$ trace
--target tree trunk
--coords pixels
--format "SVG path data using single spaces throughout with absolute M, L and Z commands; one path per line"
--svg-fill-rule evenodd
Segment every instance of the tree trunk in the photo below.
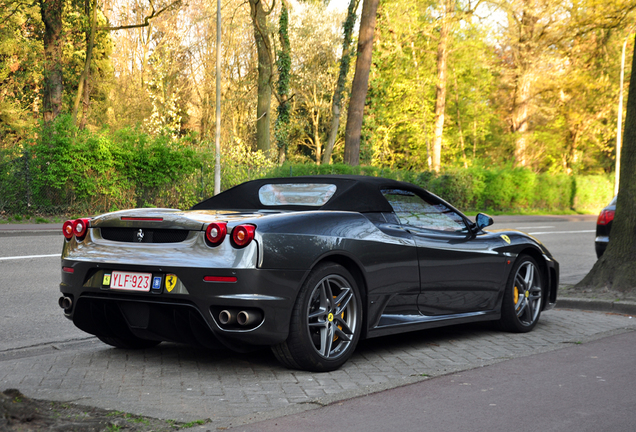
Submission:
M 346 18 L 344 24 L 344 35 L 338 80 L 334 92 L 332 106 L 332 117 L 329 136 L 325 148 L 322 161 L 323 165 L 331 163 L 331 158 L 333 150 L 337 137 L 339 127 L 342 104 L 342 94 L 349 68 L 351 57 L 351 45 L 353 32 L 359 0 L 350 0 Z
M 64 0 L 39 0 L 41 15 L 44 26 L 44 35 L 43 39 L 44 51 L 44 80 L 43 115 L 44 121 L 48 123 L 53 120 L 61 113 L 62 107 L 63 78 L 62 71 L 62 46 L 63 42 L 62 25 L 62 15 L 64 4 Z
M 268 26 L 267 17 L 273 9 L 274 1 L 270 9 L 266 11 L 264 7 L 264 0 L 249 0 L 251 14 L 258 57 L 257 102 L 257 149 L 268 153 L 270 149 L 270 116 L 269 114 L 271 106 L 272 90 L 271 84 L 273 69 L 272 49 Z
M 636 168 L 636 115 L 636 54 L 632 60 L 632 68 L 627 106 L 621 158 L 620 182 L 615 215 L 611 231 L 611 239 L 605 252 L 582 281 L 576 287 L 577 289 L 590 288 L 598 290 L 606 288 L 621 292 L 636 291 L 636 226 Z
M 289 145 L 289 133 L 290 113 L 289 100 L 288 96 L 289 92 L 289 84 L 291 72 L 291 49 L 288 32 L 288 10 L 286 2 L 284 0 L 281 5 L 281 14 L 279 22 L 279 35 L 280 49 L 277 54 L 278 84 L 277 92 L 279 105 L 277 110 L 278 114 L 274 127 L 279 156 L 278 157 L 280 164 L 284 163 Z
M 530 109 L 530 102 L 532 98 L 532 85 L 534 80 L 533 59 L 537 56 L 536 49 L 537 39 L 541 35 L 535 35 L 535 29 L 538 19 L 532 1 L 524 0 L 521 18 L 518 24 L 519 38 L 513 50 L 514 66 L 516 70 L 514 86 L 515 86 L 511 116 L 511 124 L 512 132 L 516 135 L 515 140 L 514 160 L 516 166 L 527 166 L 528 162 L 527 150 Z M 509 22 L 516 20 L 509 18 Z
M 455 6 L 455 0 L 446 0 L 444 17 L 442 19 L 439 41 L 437 51 L 437 74 L 436 95 L 435 116 L 433 146 L 433 170 L 439 173 L 441 166 L 441 153 L 443 132 L 446 101 L 447 75 L 449 43 L 452 20 L 450 15 L 454 12 Z
M 520 166 L 526 166 L 528 162 L 527 157 L 527 139 L 529 108 L 529 100 L 531 96 L 531 79 L 528 72 L 522 70 L 522 74 L 517 79 L 511 116 L 512 132 L 516 135 L 514 157 L 515 165 Z
M 455 96 L 457 121 L 458 131 L 463 160 L 464 168 L 468 168 L 466 155 L 465 150 L 465 145 L 462 126 L 460 107 L 459 96 L 459 91 L 457 77 L 455 73 L 454 78 Z
M 352 90 L 349 105 L 345 136 L 344 162 L 353 166 L 359 165 L 361 129 L 363 118 L 365 101 L 368 88 L 368 82 L 371 64 L 373 44 L 373 38 L 376 21 L 376 14 L 379 0 L 364 0 L 362 10 L 357 53 L 356 68 L 352 86 Z
M 85 105 L 88 103 L 88 81 L 90 74 L 90 67 L 95 38 L 97 7 L 97 1 L 93 0 L 91 8 L 92 8 L 92 16 L 90 26 L 90 31 L 87 37 L 87 44 L 85 56 L 85 65 L 78 84 L 77 92 L 73 107 L 73 125 L 77 125 L 77 117 L 79 106 L 83 96 L 85 100 Z M 87 4 L 85 10 L 86 14 L 90 13 L 91 11 Z M 88 108 L 84 106 L 85 110 Z

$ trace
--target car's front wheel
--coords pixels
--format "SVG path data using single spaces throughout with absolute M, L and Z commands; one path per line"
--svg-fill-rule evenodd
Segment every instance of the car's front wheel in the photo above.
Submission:
M 540 268 L 534 258 L 527 255 L 521 255 L 517 260 L 512 270 L 505 289 L 502 305 L 501 316 L 499 323 L 500 328 L 504 330 L 519 333 L 531 331 L 536 325 L 539 319 L 543 302 L 544 279 Z
M 282 364 L 291 368 L 322 372 L 338 369 L 350 358 L 359 340 L 362 326 L 362 304 L 359 290 L 352 275 L 343 267 L 334 263 L 325 263 L 315 268 L 310 274 L 300 291 L 292 313 L 289 336 L 286 341 L 272 348 L 275 355 Z

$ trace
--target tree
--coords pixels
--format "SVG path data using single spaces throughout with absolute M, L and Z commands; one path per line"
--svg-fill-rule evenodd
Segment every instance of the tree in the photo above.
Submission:
M 279 22 L 279 39 L 281 48 L 278 52 L 276 63 L 279 74 L 277 90 L 277 96 L 279 104 L 278 109 L 278 114 L 275 125 L 275 133 L 279 155 L 279 164 L 284 162 L 289 144 L 290 107 L 288 102 L 289 90 L 289 85 L 291 70 L 291 48 L 289 39 L 288 28 L 289 17 L 287 3 L 283 0 L 281 6 L 281 10 Z
M 73 125 L 76 125 L 78 110 L 81 98 L 84 97 L 87 104 L 89 92 L 88 89 L 88 83 L 90 71 L 90 67 L 95 39 L 97 12 L 97 0 L 93 0 L 89 9 L 87 0 L 85 12 L 87 14 L 92 11 L 92 17 L 90 21 L 90 29 L 87 33 L 85 64 L 78 86 L 77 92 L 74 103 L 72 117 L 73 121 Z
M 636 80 L 636 55 L 632 56 L 632 68 L 626 112 L 626 117 L 622 148 L 619 192 L 617 199 L 615 217 L 612 224 L 611 239 L 606 250 L 583 280 L 575 288 L 610 289 L 622 292 L 636 289 L 636 226 Z
M 446 100 L 447 76 L 449 45 L 452 29 L 452 25 L 454 24 L 455 0 L 445 0 L 443 15 L 442 14 L 438 45 L 437 50 L 437 69 L 436 94 L 434 133 L 432 153 L 432 167 L 434 171 L 439 172 L 441 165 L 441 159 L 442 139 L 444 123 Z
M 330 164 L 333 150 L 337 137 L 339 128 L 342 105 L 342 96 L 351 58 L 351 50 L 353 30 L 356 18 L 356 11 L 360 0 L 350 0 L 345 21 L 343 25 L 343 37 L 342 52 L 338 78 L 332 101 L 332 117 L 330 130 L 328 140 L 323 155 L 322 164 Z
M 372 57 L 373 45 L 373 38 L 376 21 L 376 16 L 379 0 L 364 0 L 362 10 L 357 51 L 356 68 L 352 86 L 351 96 L 349 104 L 347 123 L 345 133 L 345 147 L 344 162 L 353 166 L 359 165 L 361 132 L 366 95 L 368 90 L 368 83 Z
M 45 27 L 43 40 L 44 50 L 43 117 L 45 122 L 49 122 L 55 119 L 62 111 L 63 77 L 62 47 L 64 42 L 64 38 L 62 20 L 62 16 L 66 2 L 65 0 L 39 0 L 42 21 Z
M 257 149 L 266 152 L 270 151 L 270 115 L 272 92 L 272 86 L 273 66 L 274 62 L 273 55 L 272 44 L 268 22 L 268 16 L 273 11 L 275 4 L 275 0 L 273 0 L 271 5 L 268 9 L 265 0 L 249 0 L 250 9 L 254 31 L 254 36 L 256 44 L 258 56 L 258 84 L 257 119 Z

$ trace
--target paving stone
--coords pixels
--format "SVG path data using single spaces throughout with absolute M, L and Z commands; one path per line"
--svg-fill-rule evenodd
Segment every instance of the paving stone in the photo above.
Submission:
M 166 419 L 185 421 L 210 418 L 214 421 L 212 429 L 257 420 L 261 414 L 321 400 L 336 400 L 396 386 L 431 376 L 472 368 L 508 359 L 561 348 L 567 344 L 590 340 L 614 332 L 636 330 L 636 320 L 622 315 L 556 309 L 542 314 L 541 321 L 532 333 L 513 334 L 494 331 L 487 325 L 467 325 L 374 339 L 362 342 L 353 356 L 340 370 L 323 374 L 288 370 L 280 366 L 268 351 L 245 354 L 226 352 L 210 352 L 176 344 L 162 344 L 156 348 L 143 351 L 128 351 L 112 349 L 96 344 L 77 350 L 67 348 L 51 352 L 45 351 L 15 360 L 0 360 L 0 389 L 18 388 L 29 397 L 74 402 Z

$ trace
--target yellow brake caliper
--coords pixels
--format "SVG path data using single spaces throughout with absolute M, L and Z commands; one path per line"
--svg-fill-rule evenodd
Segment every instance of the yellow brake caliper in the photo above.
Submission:
M 328 318 L 330 322 L 333 321 L 333 315 L 330 313 L 328 317 Z M 338 336 L 336 335 L 334 335 L 333 342 L 335 342 L 338 338 Z M 341 318 L 344 319 L 344 310 L 341 314 Z M 341 330 L 342 330 L 342 326 L 341 325 L 337 325 L 337 327 Z M 337 296 L 333 296 L 334 300 L 336 297 Z
M 513 296 L 513 301 L 515 305 L 517 304 L 519 297 L 519 291 L 517 286 L 514 287 Z

